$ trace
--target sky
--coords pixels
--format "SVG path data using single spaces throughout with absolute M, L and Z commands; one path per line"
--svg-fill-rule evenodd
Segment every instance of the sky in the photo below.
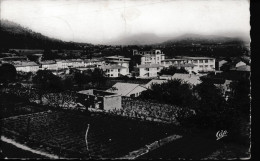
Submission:
M 176 37 L 187 33 L 209 35 L 219 35 L 230 36 L 243 35 L 250 36 L 250 4 L 249 0 L 36 0 L 1 0 L 1 8 L 0 12 L 1 19 L 6 19 L 17 23 L 34 31 L 53 38 L 57 38 L 65 41 L 86 42 L 96 44 L 104 44 L 119 38 L 146 33 L 151 33 L 161 37 L 168 36 Z

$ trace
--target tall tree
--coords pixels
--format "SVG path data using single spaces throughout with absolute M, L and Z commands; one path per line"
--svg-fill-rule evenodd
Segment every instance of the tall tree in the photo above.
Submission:
M 1 83 L 5 83 L 14 82 L 16 79 L 17 71 L 16 73 L 16 68 L 11 64 L 2 64 L 0 67 L 0 81 Z

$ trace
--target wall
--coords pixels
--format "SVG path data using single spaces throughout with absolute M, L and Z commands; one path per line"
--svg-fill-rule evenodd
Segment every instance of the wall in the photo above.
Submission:
M 121 109 L 122 107 L 122 101 L 121 96 L 106 96 L 104 97 L 103 98 L 103 104 L 104 110 L 108 111 L 106 110 Z

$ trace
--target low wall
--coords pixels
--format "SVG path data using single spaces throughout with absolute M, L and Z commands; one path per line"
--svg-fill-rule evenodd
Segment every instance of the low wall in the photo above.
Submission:
M 182 136 L 178 135 L 171 135 L 171 136 L 161 139 L 150 144 L 146 145 L 143 147 L 137 150 L 131 152 L 127 155 L 120 158 L 117 159 L 136 159 L 136 158 L 141 156 L 164 145 L 178 139 L 182 138 Z

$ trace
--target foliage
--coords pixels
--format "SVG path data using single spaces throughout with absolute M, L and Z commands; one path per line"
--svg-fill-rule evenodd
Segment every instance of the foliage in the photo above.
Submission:
M 173 79 L 175 80 L 170 80 L 161 84 L 153 84 L 150 89 L 147 90 L 142 92 L 140 96 L 140 98 L 145 99 L 157 100 L 158 102 L 163 103 L 171 104 L 179 106 L 189 106 L 193 105 L 194 98 L 193 97 L 192 89 L 191 85 L 186 83 L 179 79 Z
M 246 115 L 249 115 L 250 113 L 250 100 L 251 102 L 250 95 L 250 81 L 248 80 L 239 80 L 241 81 L 233 82 L 230 85 L 231 90 L 228 102 L 232 108 L 233 108 L 240 111 L 242 113 Z
M 40 89 L 44 91 L 59 91 L 63 89 L 61 81 L 61 78 L 57 76 L 54 75 L 51 71 L 47 70 L 39 70 L 33 78 L 33 82 L 37 84 Z
M 13 65 L 9 64 L 2 64 L 0 67 L 0 83 L 5 83 L 14 82 L 16 79 L 16 73 L 17 75 L 16 69 Z
M 168 67 L 170 68 L 163 68 L 159 73 L 159 75 L 174 75 L 176 73 L 187 73 L 185 74 L 189 73 L 183 68 L 177 69 L 176 67 L 172 66 Z
M 80 88 L 84 87 L 83 86 L 83 85 L 88 84 L 92 84 L 92 88 L 98 88 L 105 84 L 105 83 L 107 79 L 105 76 L 105 74 L 102 69 L 97 68 L 96 67 L 93 71 L 89 69 L 90 70 L 88 70 L 83 73 L 76 72 L 74 75 L 74 79 L 76 83 L 77 83 Z

